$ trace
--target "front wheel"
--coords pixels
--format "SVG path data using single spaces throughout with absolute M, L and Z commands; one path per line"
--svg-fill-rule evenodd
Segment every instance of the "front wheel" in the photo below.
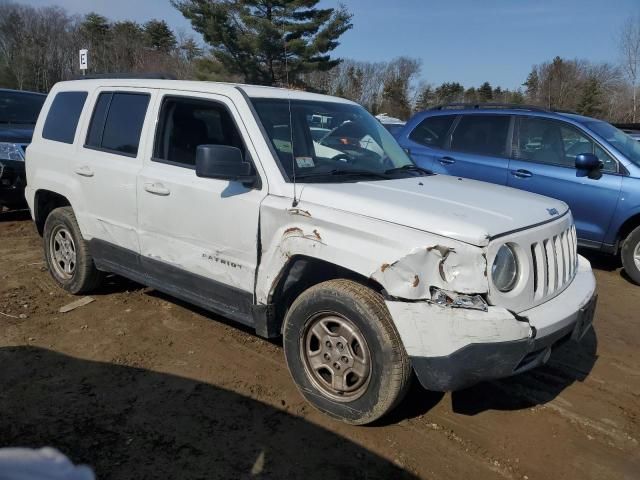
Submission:
M 627 236 L 622 245 L 621 252 L 621 258 L 623 266 L 627 274 L 635 283 L 640 284 L 640 227 L 637 227 Z
M 331 280 L 309 288 L 296 299 L 286 316 L 284 328 L 284 348 L 286 360 L 293 379 L 306 399 L 318 409 L 333 417 L 352 424 L 363 424 L 370 423 L 383 416 L 401 401 L 409 386 L 411 375 L 410 362 L 382 297 L 368 287 L 349 280 Z

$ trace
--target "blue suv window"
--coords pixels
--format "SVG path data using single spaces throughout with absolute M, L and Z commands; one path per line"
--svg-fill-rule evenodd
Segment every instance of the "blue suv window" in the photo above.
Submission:
M 59 92 L 55 97 L 49 109 L 45 123 L 43 128 L 42 137 L 46 139 L 71 144 L 73 143 L 78 122 L 87 96 L 87 92 Z
M 467 152 L 482 155 L 501 157 L 506 157 L 509 155 L 507 141 L 511 117 L 507 115 L 466 115 L 460 120 L 453 133 L 451 143 L 451 150 L 462 152 Z
M 447 139 L 447 135 L 456 117 L 455 115 L 437 115 L 428 117 L 418 124 L 410 134 L 409 138 L 415 142 L 427 146 L 441 148 L 445 146 Z
M 583 153 L 595 153 L 604 164 L 603 172 L 617 173 L 617 163 L 604 150 L 585 134 L 567 123 L 538 117 L 519 117 L 514 140 L 514 158 L 542 163 L 574 168 L 576 155 Z

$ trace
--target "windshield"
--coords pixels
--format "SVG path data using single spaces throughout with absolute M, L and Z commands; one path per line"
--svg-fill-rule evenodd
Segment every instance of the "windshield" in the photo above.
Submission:
M 268 137 L 278 156 L 278 160 L 288 180 L 292 180 L 295 168 L 296 181 L 346 182 L 360 179 L 379 180 L 426 174 L 417 168 L 388 131 L 362 107 L 346 103 L 290 100 L 291 110 L 287 99 L 252 99 L 253 103 Z
M 635 164 L 640 166 L 640 142 L 608 123 L 601 121 L 596 121 L 592 122 L 587 122 L 585 125 L 603 138 L 614 148 Z
M 0 124 L 35 124 L 39 113 L 46 98 L 45 95 L 15 91 L 0 91 Z

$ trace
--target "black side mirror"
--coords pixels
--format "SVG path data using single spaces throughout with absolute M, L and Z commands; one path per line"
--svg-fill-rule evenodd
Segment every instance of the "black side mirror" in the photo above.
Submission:
M 582 170 L 591 171 L 602 168 L 602 164 L 596 155 L 591 153 L 581 153 L 576 156 L 575 163 L 575 169 Z
M 243 158 L 242 151 L 236 147 L 224 145 L 198 145 L 196 152 L 196 176 L 206 178 L 214 178 L 233 181 L 238 181 L 244 184 L 251 184 L 255 182 L 256 176 L 252 166 L 249 162 L 245 162 Z

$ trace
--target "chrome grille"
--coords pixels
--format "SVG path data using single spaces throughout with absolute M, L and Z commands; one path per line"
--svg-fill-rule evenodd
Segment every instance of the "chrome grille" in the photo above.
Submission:
M 557 234 L 543 240 L 532 243 L 531 248 L 533 263 L 534 291 L 534 300 L 539 300 L 551 295 L 560 290 L 573 279 L 577 266 L 577 243 L 575 227 L 573 226 Z

